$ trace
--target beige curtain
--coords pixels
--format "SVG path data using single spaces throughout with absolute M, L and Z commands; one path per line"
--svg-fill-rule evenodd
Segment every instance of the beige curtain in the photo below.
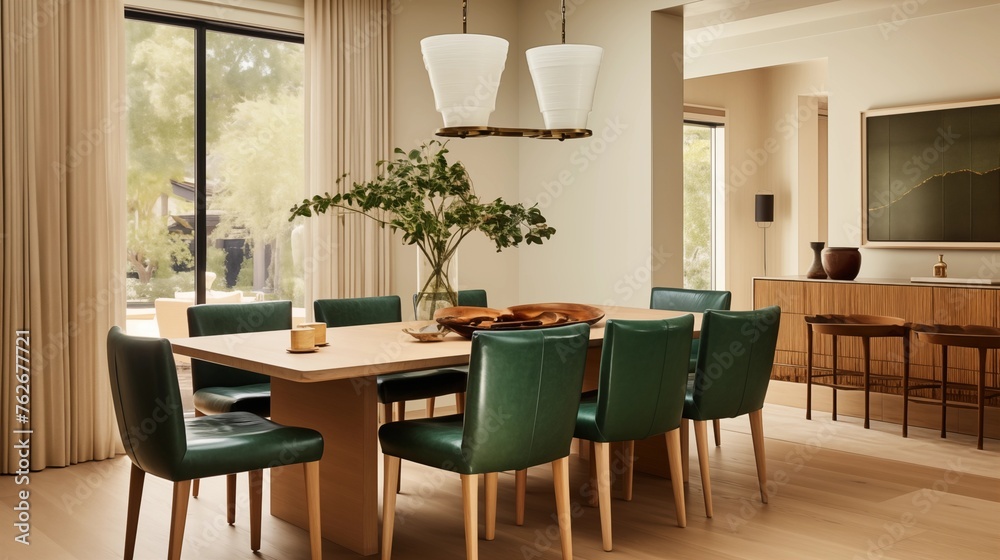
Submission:
M 125 107 L 123 83 L 124 17 L 122 0 L 67 1 L 63 0 L 0 0 L 0 66 L 2 70 L 0 117 L 0 173 L 2 248 L 0 259 L 2 326 L 0 345 L 0 441 L 0 468 L 5 474 L 18 470 L 12 430 L 31 429 L 30 468 L 34 470 L 111 457 L 120 449 L 107 376 L 105 337 L 111 325 L 124 323 L 123 257 L 124 253 L 124 166 L 120 131 Z M 30 331 L 30 420 L 22 423 L 13 413 L 17 396 L 15 335 L 18 330 Z
M 310 195 L 336 191 L 336 178 L 347 171 L 352 182 L 373 178 L 375 162 L 390 157 L 389 134 L 389 0 L 305 0 L 306 103 L 307 109 L 307 182 Z M 332 212 L 306 220 L 311 247 L 306 267 L 307 282 L 306 299 L 381 295 L 389 292 L 391 233 L 362 216 Z

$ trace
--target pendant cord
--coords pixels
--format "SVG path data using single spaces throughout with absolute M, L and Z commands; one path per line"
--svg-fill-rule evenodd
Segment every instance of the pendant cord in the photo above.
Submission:
M 561 29 L 562 35 L 562 44 L 566 44 L 566 0 L 562 0 L 561 3 L 562 31 Z
M 468 4 L 468 0 L 463 0 L 463 7 L 462 24 L 463 34 L 467 33 L 467 22 Z

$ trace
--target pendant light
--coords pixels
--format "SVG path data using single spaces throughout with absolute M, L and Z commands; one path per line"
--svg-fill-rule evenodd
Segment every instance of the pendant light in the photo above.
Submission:
M 468 0 L 463 0 L 463 33 L 427 37 L 421 41 L 421 48 L 435 97 L 436 108 L 443 115 L 444 127 L 435 132 L 438 136 L 459 138 L 493 136 L 521 137 L 559 140 L 589 137 L 593 132 L 585 127 L 591 110 L 603 49 L 597 46 L 565 44 L 566 12 L 565 0 L 562 0 L 562 44 L 537 47 L 525 52 L 546 129 L 498 127 L 488 126 L 489 116 L 493 111 L 509 44 L 506 40 L 494 36 L 467 34 Z
M 566 44 L 566 1 L 562 0 L 562 44 L 535 47 L 526 51 L 528 66 L 535 87 L 537 100 L 547 129 L 586 129 L 593 102 L 597 79 L 603 55 L 603 48 L 594 45 Z
M 497 93 L 504 68 L 509 44 L 507 40 L 491 35 L 467 34 L 467 20 L 468 0 L 463 0 L 463 34 L 450 34 L 427 37 L 420 41 L 423 59 L 430 78 L 437 110 L 442 114 L 445 127 L 486 127 L 491 113 L 494 111 Z

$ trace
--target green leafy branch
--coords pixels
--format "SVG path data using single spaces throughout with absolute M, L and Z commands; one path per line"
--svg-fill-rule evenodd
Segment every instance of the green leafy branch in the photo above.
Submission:
M 378 176 L 370 181 L 354 184 L 343 193 L 317 195 L 292 207 L 289 222 L 299 216 L 309 217 L 336 208 L 358 213 L 403 234 L 404 243 L 417 245 L 431 265 L 438 268 L 452 257 L 461 241 L 470 233 L 478 230 L 494 243 L 498 251 L 522 244 L 541 244 L 557 231 L 549 226 L 537 206 L 527 207 L 520 203 L 512 205 L 499 198 L 483 204 L 474 193 L 468 172 L 462 163 L 449 164 L 445 156 L 448 152 L 445 145 L 437 141 L 431 141 L 407 153 L 399 148 L 395 148 L 396 159 L 379 161 L 376 165 Z M 346 173 L 336 180 L 338 185 L 348 177 Z

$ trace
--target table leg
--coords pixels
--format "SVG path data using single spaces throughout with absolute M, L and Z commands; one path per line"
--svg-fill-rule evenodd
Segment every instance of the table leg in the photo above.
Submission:
M 271 388 L 271 417 L 276 422 L 287 425 L 309 427 L 322 433 L 326 449 L 320 463 L 320 504 L 323 538 L 363 555 L 372 555 L 379 551 L 378 533 L 377 400 L 374 379 L 370 382 L 349 379 L 314 383 L 300 383 L 272 377 Z M 304 481 L 301 466 L 271 468 L 271 514 L 308 530 Z

